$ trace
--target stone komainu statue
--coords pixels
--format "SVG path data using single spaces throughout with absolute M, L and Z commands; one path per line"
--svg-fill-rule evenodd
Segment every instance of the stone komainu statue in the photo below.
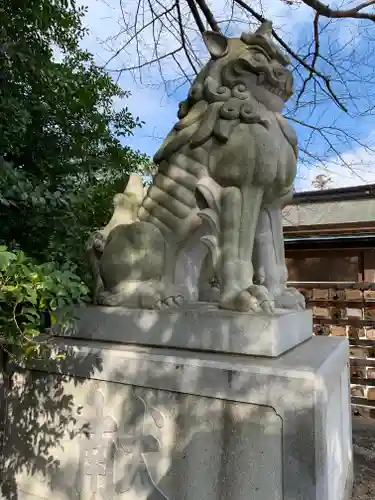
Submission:
M 222 308 L 240 311 L 273 311 L 275 306 L 285 308 L 304 308 L 304 297 L 295 289 L 286 287 L 287 275 L 285 262 L 281 210 L 284 203 L 291 195 L 296 174 L 297 138 L 293 129 L 281 114 L 285 102 L 292 94 L 292 75 L 287 68 L 289 60 L 272 41 L 272 24 L 266 21 L 255 33 L 243 33 L 240 38 L 228 38 L 219 33 L 207 32 L 203 34 L 211 59 L 198 75 L 189 92 L 187 99 L 180 104 L 177 121 L 153 159 L 159 168 L 138 211 L 137 219 L 133 223 L 117 225 L 109 234 L 98 266 L 103 288 L 98 299 L 100 304 L 147 308 L 161 308 L 180 305 L 182 298 L 175 282 L 176 264 L 179 257 L 194 239 L 205 244 L 208 250 L 201 267 L 200 300 L 217 300 Z M 214 275 L 218 278 L 220 290 L 209 287 Z

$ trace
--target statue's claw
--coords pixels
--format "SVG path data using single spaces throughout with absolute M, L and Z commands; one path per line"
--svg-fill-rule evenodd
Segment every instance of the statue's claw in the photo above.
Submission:
M 253 284 L 244 292 L 247 293 L 249 304 L 255 304 L 256 309 L 257 310 L 253 312 L 264 312 L 268 314 L 272 314 L 275 308 L 275 304 L 273 299 L 270 295 L 268 290 L 265 286 L 261 285 L 257 285 Z
M 177 295 L 175 296 L 169 296 L 162 299 L 157 300 L 155 305 L 155 309 L 163 310 L 173 308 L 179 308 L 183 304 L 184 300 L 182 296 L 181 295 Z
M 253 285 L 240 292 L 235 292 L 222 297 L 220 303 L 221 307 L 225 309 L 235 310 L 241 312 L 248 312 L 259 313 L 263 312 L 271 315 L 275 309 L 275 304 L 273 298 L 271 297 L 267 288 L 261 285 Z
M 291 287 L 287 287 L 280 296 L 276 297 L 275 301 L 276 303 L 276 307 L 284 309 L 301 310 L 306 309 L 306 303 L 305 298 L 301 292 L 295 288 Z

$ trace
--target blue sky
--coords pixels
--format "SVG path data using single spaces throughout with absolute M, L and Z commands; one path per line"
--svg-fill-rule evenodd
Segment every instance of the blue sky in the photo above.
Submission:
M 293 111 L 301 80 L 297 70 L 295 74 L 295 86 L 297 91 L 286 110 L 296 119 L 303 122 L 308 126 L 301 126 L 295 123 L 302 151 L 298 177 L 296 184 L 297 189 L 312 189 L 311 183 L 316 174 L 325 173 L 332 178 L 331 187 L 362 184 L 375 181 L 374 154 L 375 148 L 374 117 L 372 112 L 366 112 L 375 102 L 375 34 L 373 42 L 369 22 L 354 20 L 337 20 L 331 23 L 322 18 L 320 22 L 320 52 L 326 59 L 318 59 L 317 69 L 332 77 L 332 87 L 348 106 L 349 113 L 344 113 L 332 100 L 325 97 L 323 81 L 317 93 L 313 92 L 314 82 L 310 81 L 297 113 Z M 186 97 L 187 85 L 175 89 L 177 84 L 165 86 L 156 65 L 135 73 L 123 72 L 118 82 L 122 87 L 132 92 L 132 96 L 118 105 L 127 105 L 131 112 L 147 123 L 128 142 L 133 147 L 152 156 L 163 139 L 175 122 L 178 102 Z M 106 63 L 114 51 L 126 41 L 126 35 L 115 36 L 124 26 L 120 8 L 120 0 L 80 0 L 80 4 L 89 5 L 85 21 L 90 31 L 82 44 L 96 56 L 99 63 Z M 312 39 L 314 12 L 304 4 L 288 5 L 281 0 L 262 0 L 263 15 L 273 21 L 278 33 L 295 49 L 303 47 L 299 52 L 305 55 L 314 48 L 308 46 Z M 133 42 L 108 65 L 109 70 L 137 65 L 137 53 Z M 141 56 L 152 58 L 152 40 L 150 31 L 145 30 L 140 43 Z M 170 57 L 162 61 L 163 75 L 168 79 L 176 78 L 178 69 Z M 229 18 L 225 0 L 213 0 L 212 4 L 219 20 Z M 237 35 L 248 27 L 248 22 L 244 17 L 229 27 L 229 31 Z M 191 31 L 192 43 L 203 60 L 207 55 L 199 38 Z M 136 0 L 126 0 L 127 19 L 134 19 Z M 161 50 L 169 51 L 176 42 L 164 33 Z M 180 64 L 187 68 L 186 60 L 179 59 Z M 318 131 L 310 127 L 320 128 L 326 138 Z

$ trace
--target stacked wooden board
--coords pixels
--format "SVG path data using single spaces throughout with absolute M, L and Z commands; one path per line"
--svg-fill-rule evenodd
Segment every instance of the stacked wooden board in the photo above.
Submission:
M 329 282 L 323 283 L 305 282 L 289 284 L 297 287 L 305 296 L 308 308 L 312 308 L 314 324 L 314 335 L 321 335 L 345 336 L 349 339 L 350 349 L 351 394 L 354 413 L 369 416 L 375 419 L 375 283 L 343 282 Z

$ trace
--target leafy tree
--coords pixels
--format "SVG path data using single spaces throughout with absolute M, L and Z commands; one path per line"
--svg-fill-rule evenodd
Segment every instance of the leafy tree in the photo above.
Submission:
M 63 308 L 74 304 L 79 305 L 87 299 L 88 289 L 80 280 L 67 266 L 57 269 L 53 263 L 37 265 L 21 251 L 11 252 L 4 246 L 0 246 L 0 344 L 8 346 L 7 352 L 17 357 L 41 355 L 45 349 L 49 349 L 48 336 L 41 338 L 57 320 L 55 314 L 58 310 L 64 311 L 59 319 L 61 325 L 68 325 L 71 318 L 70 311 Z
M 110 216 L 113 194 L 123 190 L 128 173 L 148 166 L 149 159 L 121 142 L 143 123 L 120 104 L 130 94 L 121 89 L 105 71 L 97 67 L 91 54 L 81 49 L 79 44 L 85 33 L 82 19 L 86 9 L 77 7 L 74 0 L 4 0 L 0 5 L 0 244 L 0 344 L 13 354 L 38 355 L 46 344 L 40 341 L 40 335 L 48 332 L 55 320 L 55 312 L 73 304 L 79 304 L 87 299 L 88 291 L 82 280 L 87 278 L 83 264 L 84 241 L 93 230 L 105 224 Z
M 141 124 L 139 118 L 134 118 L 127 108 L 122 108 L 117 104 L 128 96 L 105 71 L 97 67 L 90 53 L 79 48 L 79 42 L 86 32 L 81 21 L 86 9 L 76 6 L 74 0 L 5 0 L 0 6 L 0 155 L 6 160 L 1 162 L 0 197 L 0 218 L 5 222 L 0 229 L 0 240 L 40 260 L 53 259 L 78 261 L 81 257 L 79 246 L 89 232 L 102 223 L 102 217 L 108 218 L 113 194 L 122 188 L 127 174 L 148 164 L 147 157 L 122 144 L 121 139 L 128 136 Z M 54 53 L 60 53 L 60 60 L 56 60 Z

